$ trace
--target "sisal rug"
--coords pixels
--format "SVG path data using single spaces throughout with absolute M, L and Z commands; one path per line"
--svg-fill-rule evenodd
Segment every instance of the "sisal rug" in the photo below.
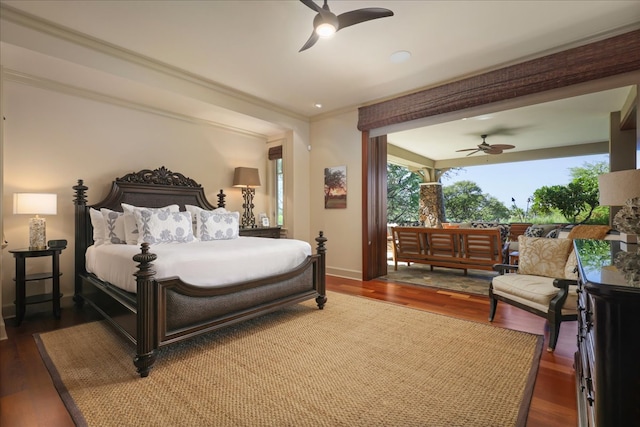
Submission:
M 103 322 L 94 322 L 36 335 L 37 344 L 59 392 L 77 425 L 102 426 L 509 426 L 525 424 L 543 342 L 542 337 L 358 297 L 329 292 L 327 306 L 320 312 L 312 300 L 179 344 L 163 348 L 149 377 L 142 379 L 137 376 L 132 362 L 134 348 Z
M 392 264 L 388 266 L 388 274 L 375 279 L 391 282 L 417 285 L 457 292 L 488 296 L 489 286 L 492 280 L 498 273 L 493 271 L 475 270 L 468 270 L 467 275 L 464 275 L 464 270 L 435 267 L 432 272 L 429 265 L 419 264 L 415 263 L 408 266 L 405 264 L 399 264 L 396 272 Z

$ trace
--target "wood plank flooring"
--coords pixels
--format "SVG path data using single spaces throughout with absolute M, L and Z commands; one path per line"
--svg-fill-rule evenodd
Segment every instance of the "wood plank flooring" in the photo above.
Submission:
M 63 309 L 61 320 L 56 320 L 48 313 L 28 314 L 19 329 L 12 326 L 12 319 L 7 319 L 7 332 L 10 339 L 0 342 L 0 425 L 16 427 L 65 427 L 74 425 L 55 389 L 36 348 L 32 334 L 75 325 L 100 318 L 96 312 L 89 308 L 83 310 Z M 552 353 L 544 352 L 541 360 L 527 423 L 528 427 L 561 427 L 577 425 L 577 413 L 573 366 L 573 355 L 576 349 L 577 322 L 567 322 L 562 325 L 556 351 Z M 327 281 L 328 290 L 386 301 L 441 314 L 488 324 L 488 298 L 438 290 L 416 286 L 395 284 L 381 281 L 363 281 L 328 276 Z M 500 303 L 493 325 L 538 334 L 548 335 L 544 320 L 526 312 Z

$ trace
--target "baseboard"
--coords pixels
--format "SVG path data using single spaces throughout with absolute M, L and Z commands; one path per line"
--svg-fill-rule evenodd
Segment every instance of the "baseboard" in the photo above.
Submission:
M 344 269 L 328 267 L 326 269 L 326 274 L 328 275 L 345 278 L 358 280 L 362 280 L 362 272 L 353 270 Z

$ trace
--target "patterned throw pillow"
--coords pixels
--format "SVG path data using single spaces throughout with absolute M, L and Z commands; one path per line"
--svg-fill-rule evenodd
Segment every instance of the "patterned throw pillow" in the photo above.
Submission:
M 534 237 L 518 236 L 519 250 L 519 264 L 518 273 L 556 278 L 565 278 L 565 268 L 572 246 L 572 240 L 559 238 L 553 239 L 549 239 L 541 237 Z
M 577 258 L 574 250 L 571 250 L 564 269 L 564 278 L 567 279 L 578 280 L 577 268 L 578 266 Z
M 134 214 L 134 210 L 145 209 L 152 210 L 163 209 L 168 209 L 172 212 L 179 212 L 179 207 L 177 204 L 169 205 L 162 208 L 153 208 L 139 207 L 124 203 L 121 204 L 124 214 L 124 227 L 125 239 L 127 244 L 138 244 L 139 238 L 139 232 L 136 218 Z
M 207 211 L 207 210 L 195 205 L 185 205 L 186 211 L 190 212 L 192 217 L 193 229 L 194 236 L 199 236 L 200 234 L 197 227 L 197 222 L 200 212 Z M 212 211 L 208 211 L 211 212 L 221 213 L 225 213 L 228 211 L 224 208 L 217 208 Z
M 526 237 L 542 237 L 544 233 L 544 229 L 539 227 L 533 226 L 529 226 L 525 231 L 523 235 Z
M 146 242 L 150 244 L 169 243 L 188 243 L 196 240 L 193 235 L 191 214 L 188 212 L 173 212 L 168 208 L 164 209 L 138 209 L 134 210 L 139 232 L 140 232 L 138 243 Z
M 549 231 L 547 235 L 543 237 L 552 238 L 557 238 L 559 235 L 559 228 L 554 228 L 553 230 Z
M 105 233 L 104 244 L 126 244 L 124 221 L 124 216 L 122 212 L 117 212 L 103 207 L 100 211 L 103 217 Z
M 229 212 L 221 213 L 214 211 L 209 211 L 201 210 L 197 220 L 198 238 L 203 241 L 218 240 L 226 240 L 238 238 L 239 233 L 239 212 Z

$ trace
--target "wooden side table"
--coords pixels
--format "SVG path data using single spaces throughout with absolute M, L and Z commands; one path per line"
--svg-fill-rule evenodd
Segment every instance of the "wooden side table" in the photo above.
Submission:
M 266 227 L 244 228 L 239 228 L 239 236 L 263 237 L 270 238 L 280 238 L 280 233 L 281 227 Z
M 16 298 L 15 302 L 16 308 L 16 326 L 20 325 L 24 317 L 26 310 L 26 305 L 53 301 L 53 313 L 56 318 L 60 318 L 60 300 L 62 296 L 60 292 L 60 275 L 59 257 L 64 248 L 48 248 L 43 250 L 31 249 L 20 249 L 10 250 L 16 261 L 16 277 L 15 275 Z M 52 258 L 52 270 L 48 272 L 30 274 L 26 274 L 26 258 L 48 257 Z M 28 282 L 33 281 L 45 280 L 52 279 L 53 286 L 52 293 L 34 295 L 26 297 L 26 286 Z

